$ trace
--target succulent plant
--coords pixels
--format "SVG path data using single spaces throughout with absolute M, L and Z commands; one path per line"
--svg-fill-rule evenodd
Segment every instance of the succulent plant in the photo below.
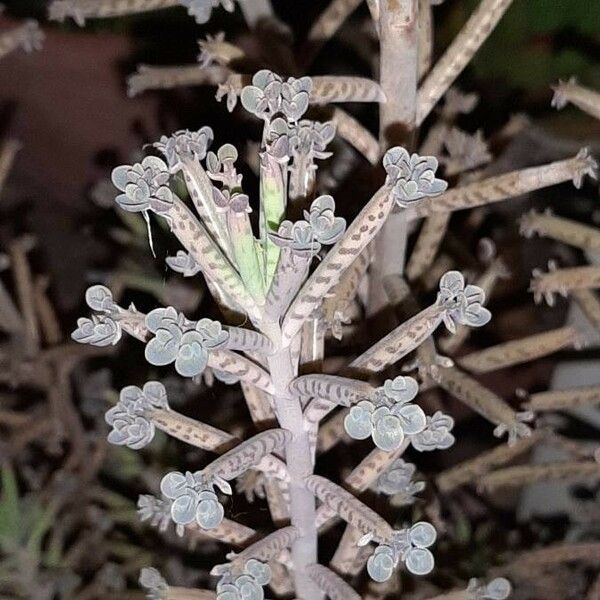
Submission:
M 437 386 L 455 396 L 493 424 L 496 436 L 508 432 L 509 445 L 519 444 L 530 435 L 529 414 L 519 412 L 466 373 L 479 371 L 437 354 L 433 333 L 443 323 L 450 333 L 462 337 L 466 327 L 485 327 L 492 315 L 485 306 L 487 290 L 451 268 L 438 271 L 439 287 L 434 303 L 422 310 L 413 294 L 431 268 L 452 212 L 479 207 L 569 180 L 579 185 L 584 175 L 594 175 L 594 163 L 586 152 L 560 162 L 497 176 L 461 181 L 453 188 L 437 176 L 438 160 L 449 126 L 431 127 L 440 139 L 436 152 L 412 152 L 414 135 L 507 9 L 511 1 L 485 0 L 435 67 L 419 62 L 431 40 L 418 15 L 430 16 L 430 2 L 368 2 L 379 36 L 381 57 L 378 81 L 360 77 L 316 76 L 283 77 L 264 68 L 250 78 L 234 70 L 225 52 L 216 60 L 205 55 L 193 76 L 206 75 L 232 112 L 239 98 L 244 109 L 264 123 L 258 156 L 259 198 L 246 193 L 235 163 L 241 153 L 229 143 L 211 152 L 212 130 L 178 132 L 156 144 L 168 163 L 153 156 L 112 172 L 122 209 L 162 217 L 183 247 L 167 264 L 187 277 L 200 273 L 224 314 L 236 314 L 245 327 L 236 328 L 205 319 L 194 322 L 169 306 L 145 314 L 111 305 L 102 294 L 93 295 L 94 321 L 82 322 L 73 337 L 79 342 L 115 343 L 124 331 L 145 342 L 147 361 L 157 366 L 173 364 L 181 376 L 195 378 L 206 368 L 226 382 L 240 382 L 249 405 L 267 413 L 279 426 L 240 442 L 225 432 L 162 408 L 147 410 L 150 426 L 121 417 L 117 437 L 139 447 L 149 440 L 152 425 L 201 448 L 222 454 L 197 473 L 169 473 L 162 479 L 163 505 L 144 500 L 142 515 L 162 525 L 166 505 L 181 534 L 191 525 L 210 530 L 239 525 L 227 520 L 214 487 L 231 494 L 228 482 L 256 470 L 270 502 L 281 502 L 291 524 L 245 545 L 240 555 L 231 555 L 217 587 L 218 600 L 261 599 L 269 563 L 284 565 L 298 599 L 358 597 L 346 581 L 317 563 L 318 528 L 342 518 L 348 526 L 336 555 L 350 555 L 378 582 L 389 581 L 401 561 L 412 575 L 426 575 L 434 569 L 435 527 L 424 521 L 397 530 L 357 497 L 377 481 L 381 492 L 412 495 L 423 487 L 411 484 L 411 470 L 397 460 L 408 445 L 421 452 L 448 449 L 454 442 L 452 417 L 439 411 L 427 416 L 420 405 L 422 392 Z M 370 305 L 380 310 L 382 292 L 389 294 L 382 304 L 403 304 L 408 318 L 334 374 L 304 371 L 324 358 L 324 311 L 327 301 L 339 295 L 349 307 L 366 275 L 371 285 Z M 318 194 L 316 161 L 331 158 L 328 148 L 338 135 L 374 165 L 381 164 L 386 177 L 347 228 L 344 219 L 336 215 L 334 196 Z M 330 426 L 337 443 L 344 429 L 354 440 L 371 437 L 376 447 L 351 473 L 343 486 L 313 473 L 319 447 L 320 425 Z M 311 106 L 342 102 L 374 102 L 380 106 L 380 140 L 341 109 L 334 109 L 330 122 L 309 120 Z M 446 145 L 457 174 L 482 164 L 489 158 L 480 141 L 453 134 Z M 440 118 L 448 121 L 473 108 L 473 98 L 450 92 Z M 233 11 L 234 2 L 181 2 L 202 23 L 218 5 Z M 425 219 L 403 277 L 409 220 Z M 398 376 L 381 383 L 380 374 L 414 352 L 417 358 L 400 365 L 421 378 Z M 537 296 L 550 297 L 557 280 L 538 273 L 532 287 Z M 179 198 L 169 187 L 170 175 L 181 172 L 190 200 Z M 470 587 L 469 593 L 502 597 L 506 590 L 503 580 L 483 588 Z M 135 77 L 140 88 L 158 86 L 155 69 L 142 69 Z M 349 3 L 336 2 L 328 14 L 347 15 Z M 252 2 L 239 3 L 250 25 L 257 23 L 248 16 Z M 302 220 L 290 220 L 295 208 L 304 209 Z M 258 213 L 258 233 L 248 215 Z M 269 497 L 267 481 L 279 492 Z M 339 412 L 330 422 L 322 423 L 332 411 Z M 568 291 L 563 278 L 557 291 Z M 222 37 L 206 42 L 226 44 Z M 370 547 L 358 553 L 357 544 Z

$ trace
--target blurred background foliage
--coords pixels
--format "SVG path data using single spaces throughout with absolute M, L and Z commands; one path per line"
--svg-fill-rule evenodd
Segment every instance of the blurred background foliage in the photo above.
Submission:
M 590 0 L 532 0 L 520 1 L 516 0 L 509 9 L 494 32 L 476 55 L 471 67 L 479 77 L 502 80 L 509 85 L 530 90 L 542 87 L 559 78 L 567 78 L 576 72 L 581 82 L 594 88 L 600 85 L 600 19 L 598 3 Z M 448 2 L 450 10 L 439 39 L 444 43 L 458 31 L 470 13 L 478 5 L 478 0 L 469 0 L 465 2 L 453 2 Z
M 532 91 L 546 86 L 547 82 L 577 74 L 581 82 L 592 87 L 600 87 L 600 27 L 598 5 L 594 0 L 516 0 L 495 30 L 471 63 L 470 70 L 478 77 L 503 80 L 503 84 Z M 194 38 L 185 35 L 186 30 L 192 31 L 198 28 L 183 10 L 171 10 L 167 20 L 162 13 L 143 15 L 134 18 L 91 21 L 86 26 L 87 32 L 96 28 L 152 38 L 153 28 L 148 26 L 153 22 L 160 27 L 162 33 L 177 32 L 177 39 L 180 45 L 179 54 L 187 47 L 192 47 Z M 437 50 L 441 51 L 451 40 L 478 4 L 480 0 L 448 0 L 436 10 L 437 32 Z M 325 0 L 290 2 L 277 0 L 273 3 L 279 15 L 297 31 L 302 31 L 327 4 Z M 4 4 L 14 16 L 44 18 L 47 0 L 5 0 Z M 231 16 L 217 10 L 209 26 L 216 31 L 225 19 L 231 25 Z M 72 22 L 67 22 L 66 26 L 76 28 Z M 162 43 L 170 39 L 162 37 Z

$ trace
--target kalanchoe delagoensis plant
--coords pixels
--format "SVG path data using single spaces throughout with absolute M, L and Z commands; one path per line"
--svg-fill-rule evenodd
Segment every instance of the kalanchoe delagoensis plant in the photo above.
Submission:
M 246 50 L 215 38 L 201 65 L 176 69 L 173 81 L 163 69 L 146 69 L 134 77 L 138 88 L 169 87 L 186 78 L 215 85 L 231 112 L 238 104 L 264 123 L 257 166 L 260 180 L 258 199 L 249 194 L 236 167 L 239 152 L 229 143 L 211 152 L 212 130 L 181 131 L 155 145 L 165 158 L 148 157 L 140 163 L 115 170 L 112 180 L 121 192 L 116 201 L 125 210 L 163 218 L 184 248 L 166 263 L 185 277 L 201 274 L 219 306 L 245 327 L 230 327 L 202 318 L 196 322 L 168 307 L 142 315 L 133 308 L 123 309 L 99 297 L 89 305 L 97 314 L 73 335 L 77 341 L 112 345 L 126 332 L 145 342 L 147 360 L 158 367 L 173 364 L 180 375 L 196 380 L 207 367 L 221 380 L 241 384 L 249 406 L 278 421 L 278 427 L 241 442 L 233 436 L 162 407 L 145 407 L 142 415 L 121 410 L 112 419 L 114 441 L 140 447 L 150 442 L 153 427 L 221 456 L 196 473 L 168 473 L 162 481 L 163 499 L 141 499 L 140 516 L 162 527 L 171 518 L 182 536 L 200 528 L 227 542 L 226 528 L 243 538 L 241 554 L 231 555 L 216 590 L 219 600 L 262 597 L 263 563 L 277 566 L 291 582 L 298 600 L 359 597 L 336 572 L 350 577 L 365 569 L 377 583 L 396 579 L 401 562 L 409 574 L 425 576 L 434 569 L 435 528 L 425 521 L 395 529 L 358 497 L 369 488 L 400 499 L 397 505 L 410 504 L 424 487 L 411 481 L 413 471 L 399 461 L 407 447 L 421 452 L 448 449 L 455 443 L 452 417 L 440 411 L 427 415 L 420 405 L 423 391 L 439 386 L 490 422 L 496 435 L 508 434 L 507 454 L 529 441 L 531 414 L 518 411 L 470 375 L 523 361 L 522 355 L 540 353 L 535 339 L 518 346 L 492 348 L 453 361 L 437 353 L 433 335 L 443 322 L 450 335 L 464 340 L 466 328 L 484 328 L 492 316 L 485 304 L 493 285 L 483 276 L 474 283 L 452 267 L 432 269 L 452 212 L 476 208 L 570 180 L 580 186 L 584 174 L 594 175 L 594 162 L 584 150 L 571 159 L 492 177 L 476 174 L 452 188 L 436 173 L 444 142 L 447 148 L 446 174 L 461 175 L 490 159 L 484 139 L 450 131 L 456 115 L 473 109 L 474 98 L 448 93 L 440 122 L 433 125 L 420 153 L 404 148 L 509 6 L 511 0 L 484 0 L 435 68 L 430 69 L 431 32 L 423 25 L 435 2 L 369 2 L 382 50 L 378 81 L 352 77 L 283 77 L 265 68 L 251 77 L 235 70 L 231 58 L 240 59 Z M 324 356 L 324 332 L 334 315 L 340 336 L 369 267 L 370 298 L 383 291 L 402 317 L 386 336 L 352 359 L 336 375 L 318 372 Z M 317 161 L 330 158 L 329 146 L 336 135 L 349 143 L 372 164 L 382 165 L 386 180 L 348 226 L 335 212 L 335 200 L 317 186 Z M 228 481 L 243 477 L 238 486 L 250 496 L 267 495 L 272 510 L 290 521 L 261 538 L 231 518 L 214 486 L 229 494 Z M 313 474 L 319 454 L 348 436 L 372 441 L 375 446 L 340 485 Z M 323 124 L 306 118 L 312 104 L 375 102 L 380 105 L 380 140 L 338 107 Z M 546 298 L 599 281 L 597 271 L 537 274 L 531 290 Z M 334 571 L 317 563 L 318 533 L 341 518 L 347 527 L 331 563 Z M 464 597 L 503 599 L 511 591 L 507 581 L 499 578 L 487 584 L 470 583 Z M 424 223 L 403 275 L 408 221 L 423 217 Z M 321 30 L 336 31 L 354 3 L 334 2 L 327 27 L 320 21 Z M 184 2 L 200 21 L 207 19 L 218 1 Z M 412 293 L 440 285 L 430 305 L 422 308 Z M 190 202 L 174 193 L 168 182 L 176 174 L 183 176 Z M 563 332 L 542 348 L 564 348 L 572 333 Z M 416 377 L 380 374 L 398 365 Z M 438 273 L 429 287 L 424 278 L 430 271 Z M 244 12 L 261 2 L 238 3 Z M 161 594 L 165 584 L 158 579 L 154 584 Z M 300 62 L 290 72 L 303 73 Z
M 393 218 L 425 217 L 443 230 L 452 211 L 477 206 L 571 178 L 577 181 L 593 169 L 586 154 L 515 177 L 495 179 L 448 190 L 447 182 L 437 176 L 438 159 L 394 146 L 384 153 L 381 162 L 386 178 L 349 226 L 336 213 L 334 196 L 316 194 L 316 160 L 329 158 L 326 148 L 336 134 L 335 122 L 316 123 L 304 117 L 312 102 L 332 92 L 325 83 L 306 77 L 287 79 L 263 69 L 245 86 L 229 81 L 228 104 L 240 98 L 243 108 L 264 122 L 258 164 L 259 198 L 247 194 L 236 165 L 240 154 L 230 143 L 209 151 L 214 134 L 205 126 L 197 132 L 180 131 L 154 145 L 167 161 L 152 156 L 113 172 L 117 204 L 126 211 L 142 213 L 151 228 L 149 212 L 164 220 L 183 248 L 166 263 L 185 276 L 201 275 L 222 311 L 246 326 L 233 327 L 205 318 L 194 321 L 171 307 L 157 308 L 146 315 L 116 306 L 107 290 L 94 286 L 86 299 L 97 315 L 81 321 L 73 339 L 98 345 L 115 344 L 125 331 L 146 344 L 145 358 L 155 366 L 173 365 L 179 375 L 196 380 L 208 368 L 225 383 L 240 383 L 250 407 L 258 403 L 279 425 L 241 442 L 228 433 L 190 419 L 163 406 L 116 406 L 106 420 L 113 426 L 111 441 L 138 449 L 150 442 L 156 427 L 194 446 L 222 455 L 199 471 L 166 473 L 161 484 L 162 499 L 141 501 L 141 517 L 163 527 L 169 517 L 181 535 L 197 527 L 228 540 L 221 528 L 237 530 L 245 526 L 227 518 L 227 510 L 215 488 L 231 495 L 231 481 L 244 476 L 241 488 L 248 492 L 248 471 L 260 473 L 260 490 L 290 521 L 252 544 L 247 533 L 241 554 L 232 556 L 217 587 L 218 599 L 262 598 L 268 578 L 258 565 L 272 563 L 282 569 L 300 600 L 356 596 L 346 581 L 317 562 L 319 529 L 341 517 L 348 525 L 331 564 L 349 576 L 364 568 L 377 583 L 391 580 L 401 564 L 413 575 L 425 576 L 434 570 L 435 527 L 424 520 L 397 530 L 357 497 L 373 486 L 385 495 L 401 495 L 409 505 L 424 486 L 413 484 L 397 460 L 409 446 L 418 451 L 444 450 L 454 444 L 452 417 L 439 411 L 427 416 L 419 404 L 420 388 L 442 387 L 493 423 L 496 436 L 508 432 L 510 445 L 530 435 L 529 414 L 518 412 L 436 352 L 432 336 L 442 322 L 451 335 L 466 327 L 483 328 L 490 320 L 484 285 L 468 284 L 460 271 L 440 272 L 438 294 L 429 306 L 421 310 L 404 281 L 387 266 L 384 284 L 411 304 L 408 318 L 341 368 L 339 375 L 306 372 L 308 365 L 318 365 L 324 354 L 323 309 L 325 302 L 347 286 L 353 299 L 372 258 L 363 261 Z M 360 441 L 370 437 L 375 447 L 345 481 L 354 492 L 313 473 L 326 426 Z M 414 351 L 418 359 L 401 363 L 406 370 L 416 370 L 422 381 L 403 375 L 382 381 L 381 373 L 404 360 Z M 189 199 L 177 195 L 170 186 L 173 175 L 182 175 Z M 358 567 L 343 571 L 338 558 L 355 554 Z M 304 219 L 287 219 L 300 204 Z M 431 257 L 418 267 L 426 270 L 435 254 L 437 239 Z M 249 218 L 256 211 L 258 228 Z
M 228 434 L 170 410 L 164 388 L 158 382 L 123 389 L 118 404 L 109 410 L 106 420 L 112 427 L 108 440 L 137 450 L 150 443 L 157 427 L 196 446 L 223 454 L 197 473 L 170 472 L 163 477 L 160 488 L 164 500 L 144 500 L 140 516 L 164 527 L 167 512 L 181 534 L 192 524 L 207 531 L 220 527 L 227 512 L 216 491 L 232 494 L 229 482 L 254 468 L 280 488 L 290 516 L 290 526 L 273 532 L 232 558 L 231 567 L 216 589 L 219 599 L 263 598 L 262 587 L 269 579 L 261 561 L 281 561 L 292 577 L 298 598 L 321 598 L 323 593 L 313 578 L 317 547 L 317 497 L 329 507 L 339 493 L 309 483 L 316 459 L 308 417 L 316 403 L 352 406 L 346 425 L 351 435 L 360 438 L 371 435 L 379 449 L 397 455 L 404 440 L 426 450 L 447 446 L 452 442 L 450 417 L 427 417 L 417 403 L 418 385 L 414 378 L 399 376 L 376 387 L 348 377 L 339 378 L 340 389 L 349 389 L 343 402 L 327 392 L 327 376 L 316 374 L 309 394 L 296 392 L 300 388 L 298 343 L 309 320 L 349 267 L 375 237 L 394 207 L 401 210 L 444 192 L 445 182 L 435 177 L 436 159 L 411 155 L 396 147 L 384 156 L 388 177 L 347 230 L 344 218 L 336 216 L 333 196 L 325 195 L 313 199 L 304 212 L 304 220 L 293 222 L 284 219 L 289 197 L 291 146 L 302 147 L 295 124 L 318 136 L 312 142 L 320 153 L 332 133 L 302 118 L 308 106 L 310 78 L 284 80 L 273 74 L 261 71 L 242 95 L 244 106 L 264 120 L 263 157 L 261 173 L 258 238 L 247 216 L 254 201 L 245 194 L 235 167 L 238 152 L 228 144 L 215 153 L 207 150 L 213 135 L 205 127 L 196 134 L 182 131 L 156 145 L 169 162 L 149 156 L 140 163 L 115 169 L 112 180 L 120 193 L 115 200 L 122 209 L 162 217 L 185 249 L 167 263 L 187 276 L 200 272 L 219 303 L 231 311 L 244 314 L 249 320 L 246 328 L 229 327 L 204 317 L 195 322 L 171 307 L 157 308 L 145 314 L 118 306 L 106 288 L 94 285 L 85 296 L 96 321 L 81 321 L 73 336 L 76 341 L 95 344 L 116 343 L 124 331 L 146 343 L 145 356 L 150 365 L 173 365 L 182 377 L 197 378 L 208 366 L 221 378 L 242 382 L 247 390 L 259 390 L 272 408 L 281 428 L 264 431 L 239 444 Z M 424 574 L 433 569 L 433 558 L 428 549 L 436 538 L 433 527 L 425 522 L 395 533 L 378 515 L 362 523 L 358 515 L 367 508 L 356 498 L 337 497 L 347 505 L 345 517 L 351 525 L 361 522 L 363 536 L 375 535 L 380 544 L 369 564 L 369 572 L 382 581 L 402 559 L 413 574 Z M 442 319 L 479 326 L 488 320 L 481 317 L 483 295 L 472 286 L 456 285 L 443 284 L 431 318 L 417 318 L 429 336 Z M 181 169 L 195 212 L 170 189 L 170 174 Z M 376 346 L 364 354 L 372 360 L 356 359 L 351 365 L 375 376 L 380 369 L 371 365 L 380 352 Z M 315 166 L 302 161 L 294 167 L 308 174 Z M 311 260 L 324 251 L 317 269 L 311 270 Z M 413 337 L 399 333 L 401 346 Z M 185 436 L 179 424 L 186 422 Z
M 146 343 L 148 361 L 157 366 L 174 365 L 180 375 L 196 380 L 207 367 L 220 380 L 241 384 L 250 409 L 277 420 L 280 427 L 241 443 L 230 434 L 153 404 L 138 408 L 123 402 L 108 418 L 113 441 L 138 448 L 149 442 L 156 427 L 190 444 L 222 455 L 199 472 L 169 474 L 164 499 L 140 502 L 142 517 L 164 526 L 166 518 L 175 521 L 182 536 L 202 526 L 228 540 L 219 526 L 244 527 L 227 519 L 212 485 L 244 476 L 245 487 L 256 469 L 265 495 L 276 485 L 281 511 L 291 523 L 252 543 L 246 534 L 242 551 L 218 586 L 219 600 L 256 597 L 262 578 L 257 561 L 278 565 L 293 584 L 296 599 L 358 598 L 342 577 L 316 562 L 319 529 L 341 517 L 348 525 L 331 565 L 348 579 L 365 567 L 376 581 L 392 580 L 400 561 L 411 574 L 426 574 L 435 566 L 429 548 L 436 538 L 429 524 L 421 522 L 396 531 L 357 498 L 379 480 L 381 493 L 414 494 L 408 473 L 397 461 L 407 447 L 423 452 L 445 449 L 454 444 L 453 418 L 439 411 L 427 416 L 420 406 L 423 392 L 437 386 L 492 423 L 496 435 L 508 434 L 508 445 L 494 450 L 511 455 L 531 443 L 530 413 L 522 413 L 477 381 L 474 376 L 556 351 L 572 342 L 572 331 L 555 331 L 550 338 L 523 339 L 452 360 L 437 354 L 433 333 L 443 323 L 453 339 L 465 340 L 467 327 L 484 327 L 491 316 L 485 305 L 493 284 L 487 271 L 474 284 L 438 253 L 453 212 L 480 208 L 569 180 L 580 186 L 584 175 L 595 176 L 595 163 L 586 151 L 554 163 L 492 176 L 466 172 L 485 164 L 490 158 L 484 139 L 451 129 L 457 115 L 471 111 L 477 99 L 449 88 L 513 2 L 509 0 L 481 0 L 461 32 L 432 67 L 432 8 L 441 0 L 367 0 L 381 54 L 372 78 L 323 75 L 309 78 L 311 58 L 359 4 L 353 0 L 333 0 L 308 34 L 309 58 L 286 55 L 293 78 L 286 79 L 265 68 L 252 76 L 239 70 L 252 45 L 218 36 L 205 43 L 200 64 L 165 69 L 146 67 L 131 79 L 131 92 L 189 84 L 215 86 L 231 112 L 239 104 L 265 123 L 258 160 L 253 162 L 260 174 L 259 199 L 246 194 L 235 165 L 239 152 L 229 144 L 209 153 L 212 130 L 180 131 L 156 144 L 165 161 L 153 156 L 114 171 L 118 205 L 125 210 L 163 218 L 184 247 L 166 263 L 187 278 L 201 273 L 218 305 L 245 327 L 236 328 L 201 319 L 196 322 L 168 307 L 142 315 L 133 307 L 124 310 L 96 289 L 89 305 L 97 314 L 80 322 L 74 339 L 102 346 L 116 344 L 125 332 Z M 383 166 L 387 178 L 346 231 L 330 197 L 316 183 L 317 160 L 330 158 L 329 145 L 337 135 L 373 165 Z M 401 324 L 334 375 L 318 373 L 324 353 L 324 330 L 336 319 L 336 336 L 341 337 L 366 276 L 371 284 L 370 299 L 381 296 L 398 311 Z M 250 27 L 274 15 L 268 0 L 57 0 L 49 5 L 52 17 L 85 20 L 183 5 L 200 22 L 206 22 L 217 8 L 242 10 Z M 572 294 L 598 327 L 598 300 L 588 292 L 600 282 L 599 268 L 535 272 L 531 290 L 537 299 Z M 344 430 L 357 439 L 372 438 L 375 446 L 340 486 L 312 475 L 318 454 L 345 439 Z M 311 106 L 348 102 L 377 103 L 380 114 L 378 138 L 337 105 L 322 124 L 305 118 Z M 558 85 L 555 106 L 570 102 L 598 115 L 598 97 L 572 83 Z M 460 597 L 502 599 L 511 591 L 506 580 L 496 579 L 486 585 L 472 582 Z M 442 479 L 447 484 L 501 463 L 495 453 Z M 413 152 L 418 130 L 444 95 L 447 99 L 437 122 L 431 124 L 419 152 Z M 169 586 L 156 573 L 144 573 L 153 598 L 169 597 Z M 424 219 L 406 266 L 404 258 L 410 220 Z M 490 487 L 527 478 L 501 470 L 485 481 Z M 382 385 L 382 371 L 399 366 L 421 379 L 393 376 Z M 179 197 L 169 185 L 172 175 L 183 177 L 189 198 Z M 447 176 L 460 176 L 452 188 L 436 172 L 444 144 L 449 156 L 440 160 Z M 422 309 L 413 293 L 430 293 L 440 283 L 434 303 Z M 571 238 L 586 248 L 596 237 L 576 227 Z M 578 392 L 558 398 L 532 398 L 532 405 L 582 397 Z M 354 559 L 349 569 L 338 558 L 345 555 Z M 252 210 L 259 218 L 256 232 L 250 219 Z M 294 220 L 298 208 L 305 209 L 303 220 Z M 598 469 L 588 461 L 581 472 Z M 546 219 L 546 232 L 557 231 Z M 368 544 L 357 552 L 357 539 Z

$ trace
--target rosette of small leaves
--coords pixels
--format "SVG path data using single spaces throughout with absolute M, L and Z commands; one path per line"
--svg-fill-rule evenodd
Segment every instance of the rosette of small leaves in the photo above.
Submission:
M 106 314 L 115 314 L 118 310 L 118 306 L 114 301 L 112 293 L 108 288 L 102 285 L 95 285 L 88 288 L 86 291 L 85 297 L 87 305 L 93 310 Z
M 304 211 L 305 220 L 300 220 L 293 223 L 287 220 L 283 221 L 280 226 L 277 234 L 270 234 L 270 238 L 277 246 L 289 248 L 296 254 L 304 256 L 315 256 L 320 250 L 322 244 L 330 245 L 335 243 L 344 233 L 346 226 L 345 219 L 334 216 L 335 204 L 333 197 L 326 195 L 315 199 L 312 203 L 309 211 Z
M 387 151 L 383 159 L 383 165 L 387 173 L 386 185 L 392 186 L 395 200 L 400 207 L 407 207 L 424 198 L 437 196 L 446 190 L 448 184 L 444 180 L 435 178 L 438 162 L 435 157 L 427 156 L 420 156 L 415 153 L 411 155 L 403 147 L 394 147 Z
M 174 257 L 167 257 L 166 262 L 169 267 L 176 272 L 181 274 L 185 277 L 190 277 L 195 275 L 200 272 L 200 266 L 190 254 L 180 249 Z
M 157 569 L 145 567 L 141 570 L 139 580 L 140 585 L 147 590 L 146 597 L 149 600 L 164 600 L 167 598 L 169 587 L 166 581 Z
M 209 126 L 205 126 L 197 131 L 180 130 L 169 136 L 162 136 L 159 142 L 153 144 L 166 158 L 172 172 L 178 171 L 181 167 L 181 159 L 201 161 L 206 157 L 208 148 L 209 148 L 214 138 L 213 130 Z
M 78 343 L 89 344 L 101 347 L 116 345 L 121 338 L 122 334 L 122 330 L 120 324 L 110 317 L 103 315 L 92 315 L 92 318 L 79 318 L 77 321 L 77 328 L 71 335 L 72 339 Z
M 264 600 L 264 595 L 263 586 L 267 585 L 271 578 L 271 570 L 268 564 L 263 563 L 255 559 L 250 559 L 245 563 L 243 573 L 235 578 L 229 571 L 224 575 L 217 585 L 217 600 Z
M 172 520 L 178 525 L 187 525 L 195 521 L 202 529 L 213 529 L 221 523 L 224 515 L 224 510 L 213 487 L 217 486 L 224 494 L 231 494 L 232 490 L 229 484 L 223 479 L 216 477 L 209 481 L 204 477 L 203 472 L 199 471 L 195 473 L 188 472 L 184 474 L 179 472 L 171 472 L 164 476 L 160 485 L 161 492 L 167 498 L 173 501 L 170 510 Z
M 332 196 L 326 195 L 316 198 L 312 203 L 309 211 L 304 211 L 305 218 L 312 228 L 316 240 L 321 244 L 330 245 L 335 243 L 343 234 L 346 228 L 346 223 L 345 218 L 334 216 L 335 206 L 335 202 Z
M 333 154 L 330 152 L 326 152 L 326 147 L 331 143 L 335 136 L 336 131 L 335 124 L 331 121 L 322 123 L 310 120 L 302 120 L 290 130 L 290 149 L 292 157 L 299 156 L 303 156 L 321 159 L 329 158 Z
M 331 153 L 325 151 L 326 147 L 334 138 L 336 129 L 332 122 L 321 123 L 308 120 L 302 120 L 296 125 L 289 128 L 289 154 L 291 158 L 291 164 L 290 168 L 291 174 L 290 185 L 294 188 L 293 193 L 297 196 L 303 196 L 308 192 L 305 180 L 313 181 L 316 170 L 315 159 L 325 159 L 330 157 Z
M 378 546 L 367 562 L 367 570 L 372 579 L 378 582 L 383 582 L 389 579 L 400 561 L 404 562 L 408 571 L 416 575 L 425 575 L 431 572 L 434 566 L 434 559 L 432 554 L 428 549 L 435 541 L 437 535 L 435 529 L 429 522 L 418 522 L 409 528 L 395 531 L 390 544 L 382 544 Z
M 95 285 L 88 288 L 85 296 L 86 302 L 91 309 L 103 314 L 94 315 L 90 318 L 81 318 L 77 320 L 78 328 L 70 335 L 74 341 L 103 347 L 117 344 L 122 335 L 122 328 L 119 321 L 126 312 L 114 301 L 111 291 L 103 285 Z M 135 308 L 132 303 L 130 310 L 135 312 Z
M 479 582 L 476 578 L 470 579 L 466 592 L 468 600 L 505 600 L 509 597 L 512 590 L 512 587 L 510 583 L 506 578 L 499 577 L 494 579 L 487 584 Z
M 236 172 L 235 163 L 238 158 L 238 150 L 231 144 L 225 144 L 219 148 L 216 154 L 212 151 L 208 153 L 206 158 L 207 172 L 210 178 L 216 181 L 220 181 L 230 189 L 236 188 L 240 188 L 242 183 L 242 175 Z
M 164 532 L 172 522 L 171 515 L 171 509 L 172 501 L 147 494 L 139 496 L 137 504 L 137 514 L 142 522 L 148 522 L 152 527 L 156 527 L 160 532 Z M 179 531 L 180 526 L 176 527 Z
M 219 212 L 226 212 L 230 210 L 234 213 L 242 214 L 251 212 L 251 208 L 249 204 L 249 197 L 245 194 L 238 192 L 231 192 L 227 189 L 220 190 L 214 187 L 213 188 L 213 196 L 214 202 Z
M 317 168 L 314 159 L 325 159 L 332 155 L 324 150 L 331 141 L 335 134 L 335 126 L 332 122 L 322 123 L 306 120 L 302 120 L 296 125 L 290 126 L 289 135 L 289 154 L 291 158 L 289 169 L 290 173 L 289 186 L 290 198 L 300 198 L 308 196 L 314 185 Z
M 488 323 L 491 318 L 491 312 L 483 306 L 485 299 L 485 292 L 480 287 L 473 285 L 466 285 L 462 274 L 457 271 L 450 271 L 441 276 L 439 292 L 437 298 L 437 303 L 445 309 L 443 317 L 444 323 L 448 330 L 453 334 L 456 330 L 455 322 L 472 327 L 480 327 Z
M 169 209 L 173 201 L 173 195 L 168 185 L 170 175 L 166 164 L 159 157 L 148 156 L 140 163 L 120 166 L 114 169 L 111 176 L 113 184 L 123 193 L 117 196 L 115 200 L 120 207 L 129 212 L 145 212 L 151 210 L 158 213 L 164 213 Z
M 142 390 L 135 386 L 127 386 L 121 390 L 118 403 L 106 412 L 105 420 L 112 428 L 107 440 L 114 445 L 125 445 L 132 449 L 141 449 L 151 442 L 155 433 L 154 423 L 146 415 L 146 411 L 151 408 L 168 409 L 166 390 L 160 382 L 146 382 Z
M 285 119 L 279 117 L 269 121 L 265 136 L 265 151 L 260 154 L 262 164 L 267 164 L 270 159 L 280 164 L 284 164 L 288 162 L 290 157 L 290 131 L 294 127 L 289 125 Z
M 298 79 L 291 77 L 286 81 L 269 70 L 265 69 L 257 72 L 253 77 L 251 85 L 244 87 L 241 94 L 241 103 L 247 111 L 266 121 L 270 121 L 272 117 L 282 114 L 289 122 L 297 122 L 307 110 L 309 103 L 310 93 L 312 89 L 312 81 L 308 76 Z
M 392 379 L 385 380 L 384 385 L 375 390 L 375 396 L 382 402 L 391 401 L 395 403 L 404 404 L 412 401 L 416 396 L 418 392 L 418 383 L 414 378 L 410 377 L 399 376 Z
M 454 443 L 455 439 L 451 432 L 454 425 L 454 420 L 449 416 L 437 411 L 434 415 L 426 417 L 426 424 L 424 429 L 417 434 L 411 437 L 411 442 L 414 448 L 420 451 L 430 451 L 450 448 Z
M 352 438 L 362 440 L 371 436 L 376 446 L 385 451 L 391 451 L 400 447 L 406 435 L 416 435 L 424 429 L 426 424 L 426 416 L 419 406 L 409 403 L 416 395 L 418 388 L 415 379 L 408 377 L 398 377 L 393 380 L 389 380 L 380 388 L 376 390 L 373 401 L 365 400 L 359 402 L 351 408 L 344 421 L 345 430 Z M 386 385 L 391 395 L 386 394 Z
M 211 16 L 212 10 L 217 7 L 222 6 L 227 11 L 232 13 L 235 9 L 235 5 L 233 0 L 179 0 L 181 5 L 187 8 L 187 13 L 194 18 L 198 24 L 203 24 L 209 21 Z
M 375 488 L 378 492 L 391 496 L 398 495 L 402 495 L 402 504 L 412 504 L 415 500 L 415 495 L 424 490 L 425 486 L 425 482 L 415 482 L 413 479 L 416 468 L 414 464 L 406 463 L 402 458 L 398 458 L 391 464 L 389 468 L 380 475 L 376 481 Z
M 315 239 L 314 232 L 311 226 L 308 222 L 301 220 L 294 223 L 288 220 L 284 220 L 280 225 L 277 234 L 270 233 L 269 237 L 273 243 L 282 248 L 288 248 L 295 254 L 299 256 L 310 257 L 315 256 L 321 250 L 321 244 Z
M 199 375 L 207 365 L 210 350 L 223 346 L 228 338 L 228 333 L 223 330 L 219 322 L 208 319 L 202 319 L 195 323 L 188 320 L 173 307 L 152 310 L 146 317 L 146 325 L 149 331 L 154 333 L 154 337 L 147 343 L 145 350 L 146 360 L 151 364 L 157 366 L 164 366 L 174 362 L 176 371 L 184 377 L 193 377 Z

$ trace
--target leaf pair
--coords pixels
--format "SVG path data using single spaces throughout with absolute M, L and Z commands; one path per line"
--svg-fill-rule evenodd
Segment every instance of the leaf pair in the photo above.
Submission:
M 146 325 L 149 331 L 156 335 L 146 344 L 145 356 L 149 363 L 158 366 L 168 365 L 174 362 L 176 371 L 184 377 L 193 377 L 199 375 L 205 368 L 208 362 L 209 351 L 223 346 L 227 341 L 228 335 L 219 322 L 208 319 L 202 319 L 195 323 L 190 322 L 173 308 L 169 307 L 165 309 L 155 309 L 146 316 Z

